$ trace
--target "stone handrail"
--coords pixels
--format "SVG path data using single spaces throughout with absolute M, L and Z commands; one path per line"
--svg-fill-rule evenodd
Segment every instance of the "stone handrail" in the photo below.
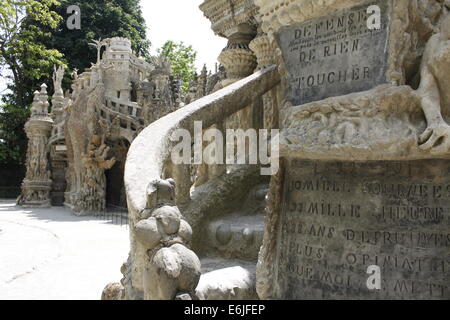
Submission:
M 170 156 L 172 145 L 170 138 L 174 130 L 182 128 L 193 133 L 194 121 L 203 121 L 203 128 L 208 128 L 249 105 L 256 99 L 275 87 L 281 82 L 277 67 L 273 65 L 210 95 L 196 101 L 156 121 L 143 130 L 133 142 L 129 150 L 125 167 L 125 182 L 128 206 L 132 220 L 140 212 L 146 208 L 148 185 L 156 179 L 161 179 L 163 174 L 166 161 Z
M 135 115 L 135 109 L 140 109 L 139 105 L 135 102 L 129 103 L 126 101 L 122 101 L 118 99 L 110 98 L 112 97 L 107 97 L 106 100 L 106 107 L 107 107 L 115 111 L 126 115 L 131 115 L 127 112 L 129 107 L 133 108 L 133 113 L 132 115 Z M 127 111 L 126 113 L 122 113 L 120 110 L 120 104 L 121 105 L 124 107 L 126 107 Z M 111 107 L 110 108 L 109 103 L 115 103 L 116 105 L 115 107 Z M 119 110 L 115 110 L 115 108 L 119 109 Z

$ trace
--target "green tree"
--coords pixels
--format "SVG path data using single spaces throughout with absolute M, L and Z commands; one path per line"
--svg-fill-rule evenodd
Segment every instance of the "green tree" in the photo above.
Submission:
M 165 56 L 169 59 L 171 66 L 172 73 L 179 79 L 181 79 L 183 83 L 182 87 L 184 92 L 188 92 L 190 83 L 194 78 L 195 76 L 195 64 L 197 53 L 190 45 L 188 46 L 181 42 L 177 43 L 173 41 L 169 40 L 158 50 L 158 54 Z
M 26 143 L 26 138 L 23 127 L 29 115 L 29 110 L 33 97 L 34 90 L 38 89 L 38 83 L 46 80 L 56 64 L 63 64 L 62 55 L 56 50 L 48 48 L 44 43 L 50 36 L 48 32 L 28 22 L 29 20 L 40 21 L 41 25 L 49 29 L 55 28 L 62 19 L 57 13 L 51 10 L 51 6 L 57 5 L 59 1 L 53 0 L 3 0 L 0 9 L 0 68 L 10 70 L 10 75 L 6 77 L 9 81 L 9 93 L 2 97 L 3 104 L 0 110 L 0 162 L 4 163 L 13 162 L 23 162 L 25 157 Z
M 80 7 L 81 15 L 81 30 L 69 30 L 66 25 L 66 20 L 59 24 L 58 28 L 50 31 L 52 36 L 46 44 L 50 47 L 56 49 L 64 55 L 70 69 L 76 68 L 81 71 L 90 66 L 92 62 L 96 62 L 97 58 L 97 50 L 88 44 L 94 40 L 116 37 L 124 37 L 130 39 L 132 44 L 132 48 L 137 55 L 148 57 L 148 53 L 150 44 L 146 37 L 146 24 L 141 12 L 140 0 L 59 0 L 60 4 L 54 7 L 53 10 L 66 19 L 70 16 L 66 12 L 68 6 L 76 4 Z
M 6 51 L 0 51 L 0 63 L 4 63 L 12 72 L 10 90 L 11 94 L 3 96 L 3 104 L 0 108 L 0 161 L 24 161 L 27 140 L 23 128 L 24 123 L 28 117 L 34 91 L 44 82 L 49 85 L 49 93 L 52 93 L 52 83 L 51 78 L 54 64 L 65 65 L 70 69 L 76 68 L 81 71 L 88 67 L 97 60 L 97 52 L 89 43 L 100 38 L 125 37 L 131 39 L 133 50 L 138 54 L 147 57 L 150 43 L 146 38 L 146 30 L 145 21 L 142 15 L 139 0 L 3 0 L 0 9 L 0 46 L 4 47 Z M 69 16 L 66 9 L 71 5 L 79 5 L 81 12 L 81 30 L 69 30 L 65 22 Z M 67 71 L 64 84 L 65 88 L 69 87 L 69 71 Z

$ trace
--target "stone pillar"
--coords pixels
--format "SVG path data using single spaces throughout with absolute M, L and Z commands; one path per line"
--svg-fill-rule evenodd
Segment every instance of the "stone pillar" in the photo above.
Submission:
M 44 83 L 41 87 L 41 92 L 35 91 L 31 112 L 31 116 L 25 126 L 25 130 L 29 139 L 26 164 L 27 170 L 26 176 L 22 184 L 22 193 L 18 200 L 18 204 L 27 207 L 50 207 L 50 192 L 52 183 L 48 160 L 48 147 L 47 149 L 48 140 L 52 127 L 53 121 L 48 114 L 48 97 L 46 89 L 47 87 Z
M 222 81 L 222 86 L 225 87 L 245 78 L 253 73 L 257 66 L 257 58 L 249 46 L 249 44 L 256 34 L 256 30 L 247 24 L 244 24 L 232 27 L 227 35 L 229 41 L 227 46 L 222 52 L 218 58 L 219 62 L 224 66 L 226 74 L 226 79 Z M 262 112 L 258 107 L 258 103 L 255 103 L 231 116 L 224 121 L 223 129 L 244 129 L 253 128 L 254 119 L 261 117 L 257 114 Z M 225 170 L 214 170 L 219 173 Z
M 52 112 L 55 123 L 60 123 L 63 119 L 64 108 L 66 104 L 66 100 L 64 97 L 62 86 L 62 82 L 65 70 L 63 67 L 56 68 L 55 66 L 53 77 L 54 90 L 55 90 L 54 94 L 52 97 Z
M 218 59 L 225 71 L 226 76 L 214 88 L 223 88 L 252 74 L 257 66 L 257 58 L 248 45 L 257 34 L 258 26 L 258 8 L 254 5 L 253 0 L 246 1 L 236 0 L 216 1 L 218 0 L 205 0 L 200 8 L 208 19 L 211 21 L 213 31 L 219 36 L 228 39 L 228 44 L 223 50 Z M 223 120 L 223 124 L 217 124 L 216 128 L 220 130 L 229 129 L 244 129 L 253 128 L 257 129 L 262 126 L 259 124 L 262 117 L 262 105 L 260 101 L 256 101 L 247 108 Z M 226 164 L 221 166 L 209 166 L 209 168 L 200 168 L 198 175 L 203 174 L 208 177 L 200 177 L 199 182 L 201 183 L 222 174 L 226 168 Z M 252 126 L 256 123 L 257 127 Z
M 277 63 L 275 56 L 275 47 L 268 35 L 263 33 L 259 33 L 257 37 L 250 42 L 249 47 L 254 53 L 257 59 L 258 66 L 256 70 L 260 70 Z M 264 123 L 263 125 L 265 129 L 279 128 L 279 115 L 278 108 L 276 104 L 276 89 L 275 89 L 265 94 L 262 98 L 263 100 L 263 113 Z

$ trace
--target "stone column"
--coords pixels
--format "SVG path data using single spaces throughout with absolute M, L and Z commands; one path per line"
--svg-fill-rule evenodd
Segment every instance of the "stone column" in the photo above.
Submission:
M 47 87 L 44 83 L 41 87 L 41 92 L 35 91 L 31 112 L 31 116 L 25 126 L 25 130 L 29 139 L 26 164 L 27 168 L 26 176 L 22 184 L 22 193 L 18 200 L 18 204 L 27 207 L 50 207 L 50 192 L 52 183 L 48 160 L 48 139 L 53 125 L 53 121 L 48 114 L 48 97 L 46 89 Z
M 57 69 L 55 65 L 53 76 L 54 91 L 55 90 L 54 94 L 52 97 L 52 112 L 55 123 L 60 123 L 63 119 L 64 107 L 66 103 L 66 99 L 64 97 L 62 86 L 62 82 L 65 70 L 63 66 L 58 68 Z
M 226 79 L 222 81 L 222 86 L 225 87 L 245 78 L 246 77 L 252 74 L 257 66 L 257 58 L 250 48 L 249 44 L 256 34 L 255 29 L 246 24 L 233 27 L 227 36 L 229 40 L 227 47 L 222 52 L 218 58 L 219 62 L 224 66 L 226 74 Z M 231 116 L 224 121 L 223 129 L 241 129 L 246 130 L 249 128 L 253 128 L 254 119 L 259 118 L 258 113 L 262 113 L 258 108 L 258 103 L 255 103 Z M 214 170 L 219 174 L 225 170 Z
M 257 59 L 257 71 L 265 68 L 269 66 L 277 63 L 275 56 L 275 49 L 274 45 L 271 40 L 267 34 L 260 32 L 257 37 L 250 42 L 249 47 L 254 53 Z M 263 99 L 264 127 L 266 129 L 273 129 L 279 127 L 279 115 L 278 108 L 276 104 L 276 89 L 274 89 L 266 94 L 261 98 Z

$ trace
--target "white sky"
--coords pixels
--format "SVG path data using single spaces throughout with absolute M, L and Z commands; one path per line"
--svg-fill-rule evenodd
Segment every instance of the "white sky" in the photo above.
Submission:
M 188 45 L 192 45 L 197 52 L 196 66 L 199 72 L 205 63 L 206 63 L 209 70 L 214 71 L 215 64 L 221 51 L 226 45 L 226 39 L 215 36 L 211 28 L 211 24 L 209 20 L 205 18 L 199 7 L 203 0 L 141 0 L 142 11 L 148 27 L 147 35 L 152 43 L 151 53 L 153 53 L 168 40 L 172 40 L 177 42 L 182 41 Z M 0 76 L 0 95 L 5 86 L 4 79 Z
M 226 39 L 215 36 L 211 28 L 211 23 L 203 14 L 199 7 L 203 0 L 141 0 L 142 9 L 143 15 L 147 23 L 148 31 L 148 37 L 152 43 L 152 53 L 155 53 L 156 49 L 162 46 L 167 40 L 182 41 L 186 44 L 191 45 L 198 52 L 196 66 L 199 71 L 205 62 L 209 70 L 214 71 L 214 66 L 221 51 L 226 45 Z

